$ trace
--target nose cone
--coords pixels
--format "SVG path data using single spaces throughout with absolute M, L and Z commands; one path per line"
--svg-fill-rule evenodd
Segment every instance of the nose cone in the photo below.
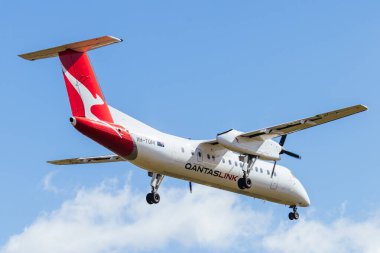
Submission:
M 304 207 L 306 207 L 310 205 L 310 200 L 308 195 L 305 189 L 298 179 L 296 179 L 295 191 L 297 199 L 299 206 Z

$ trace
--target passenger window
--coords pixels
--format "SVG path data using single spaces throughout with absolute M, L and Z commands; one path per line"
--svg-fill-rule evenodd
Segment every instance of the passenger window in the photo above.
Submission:
M 268 171 L 267 169 L 267 174 L 270 175 L 269 169 Z
M 255 171 L 258 172 L 258 167 L 255 167 Z
M 210 159 L 210 155 L 208 154 L 207 153 L 207 158 Z
M 236 161 L 235 162 L 235 167 L 239 166 L 238 165 Z
M 182 153 L 184 153 L 184 148 L 182 146 L 181 149 Z
M 201 157 L 202 156 L 201 152 L 198 152 L 198 157 Z
M 243 163 L 240 163 L 240 167 L 243 168 Z
M 194 156 L 195 152 L 194 154 L 194 151 L 191 151 L 191 155 Z
M 276 173 L 275 171 L 273 175 L 276 177 L 277 176 Z
M 212 160 L 215 161 L 215 157 L 216 156 L 212 155 Z
M 231 160 L 229 160 L 229 165 L 232 165 Z
M 260 169 L 260 173 L 263 173 L 263 169 L 261 167 Z
M 223 157 L 222 162 L 225 163 L 225 159 Z

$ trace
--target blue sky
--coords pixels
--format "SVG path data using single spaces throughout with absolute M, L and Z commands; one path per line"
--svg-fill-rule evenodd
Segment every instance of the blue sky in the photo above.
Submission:
M 0 243 L 3 252 L 24 252 L 8 245 L 28 245 L 27 241 L 38 237 L 38 231 L 55 231 L 54 220 L 86 213 L 64 207 L 76 205 L 86 208 L 81 195 L 95 200 L 88 204 L 89 208 L 104 204 L 100 195 L 105 194 L 113 202 L 126 204 L 115 208 L 115 212 L 99 211 L 105 220 L 113 220 L 118 214 L 123 216 L 120 229 L 130 221 L 147 226 L 143 216 L 124 216 L 135 203 L 141 213 L 150 212 L 151 217 L 166 218 L 159 213 L 174 211 L 172 202 L 182 203 L 183 216 L 200 227 L 188 226 L 191 233 L 199 232 L 200 236 L 176 238 L 173 234 L 182 234 L 173 228 L 154 248 L 166 252 L 190 251 L 209 252 L 225 250 L 268 252 L 292 252 L 291 245 L 296 238 L 287 238 L 289 234 L 316 234 L 321 228 L 328 237 L 355 226 L 357 233 L 365 233 L 372 224 L 370 236 L 380 236 L 380 207 L 378 184 L 380 173 L 378 162 L 379 86 L 380 46 L 380 3 L 376 1 L 126 1 L 95 2 L 91 1 L 2 1 L 0 2 L 1 54 L 0 61 L 2 95 L 0 105 L 2 109 L 0 185 Z M 236 248 L 236 242 L 224 243 L 201 232 L 210 224 L 221 225 L 216 221 L 209 224 L 190 212 L 197 198 L 187 196 L 186 182 L 167 178 L 161 187 L 162 192 L 179 199 L 168 199 L 153 211 L 143 204 L 149 181 L 145 172 L 128 163 L 60 168 L 47 164 L 46 160 L 89 155 L 100 155 L 110 153 L 75 131 L 69 123 L 70 111 L 58 59 L 29 62 L 18 58 L 18 54 L 103 35 L 111 35 L 123 38 L 123 43 L 91 52 L 90 57 L 105 96 L 109 104 L 160 130 L 177 135 L 197 139 L 211 139 L 217 133 L 231 128 L 248 131 L 360 103 L 369 106 L 368 112 L 288 136 L 286 148 L 302 155 L 301 161 L 286 157 L 280 163 L 292 169 L 308 191 L 312 204 L 309 208 L 300 210 L 303 219 L 297 224 L 287 222 L 287 207 L 196 186 L 197 196 L 202 199 L 199 209 L 209 213 L 215 206 L 227 210 L 225 216 L 235 220 L 219 228 L 220 238 L 234 238 L 228 233 L 244 234 L 240 219 L 251 228 L 249 235 L 256 243 L 253 248 Z M 78 245 L 77 252 L 116 252 L 128 249 L 143 251 L 148 249 L 114 242 L 107 242 L 105 248 Z M 340 248 L 347 252 L 366 251 L 365 242 L 361 241 L 354 245 Z M 352 239 L 344 234 L 320 251 L 333 252 L 333 245 Z M 220 195 L 231 201 L 213 206 L 208 203 Z M 285 246 L 276 249 L 276 240 L 284 240 Z M 258 219 L 268 220 L 261 227 L 255 228 Z M 159 223 L 153 230 L 158 234 L 163 234 Z M 37 230 L 42 221 L 46 230 Z M 65 230 L 75 229 L 65 222 Z M 317 238 L 310 238 L 309 242 L 320 243 Z M 54 236 L 48 243 L 55 247 Z M 122 189 L 128 189 L 134 194 L 124 193 Z M 99 226 L 87 216 L 77 222 L 88 219 Z M 96 234 L 89 239 L 99 240 Z M 371 244 L 377 251 L 380 246 Z M 140 202 L 133 196 L 141 196 Z

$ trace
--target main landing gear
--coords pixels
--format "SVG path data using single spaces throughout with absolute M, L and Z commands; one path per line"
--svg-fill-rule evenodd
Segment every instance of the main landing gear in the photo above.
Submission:
M 292 208 L 293 211 L 289 213 L 288 217 L 289 217 L 290 220 L 298 220 L 299 218 L 299 213 L 297 211 L 297 206 L 295 205 L 291 206 L 288 208 Z
M 243 164 L 243 177 L 238 179 L 238 187 L 242 190 L 251 188 L 252 184 L 252 182 L 250 178 L 249 179 L 249 175 L 257 159 L 257 156 L 251 155 L 247 155 L 239 157 L 242 158 L 244 163 Z M 246 171 L 244 168 L 246 163 L 247 165 Z
M 159 203 L 160 199 L 160 196 L 157 191 L 160 185 L 164 178 L 164 175 L 159 174 L 150 172 L 147 174 L 152 177 L 151 182 L 151 188 L 152 188 L 151 192 L 146 195 L 146 200 L 148 204 L 155 204 Z

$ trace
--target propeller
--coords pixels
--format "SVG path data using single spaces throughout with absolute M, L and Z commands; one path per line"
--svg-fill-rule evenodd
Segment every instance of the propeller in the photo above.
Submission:
M 282 149 L 281 148 L 280 154 L 285 154 L 290 156 L 294 158 L 301 159 L 301 156 L 297 154 L 292 152 L 285 149 L 284 146 L 287 136 L 288 135 L 283 135 L 280 140 L 279 143 Z M 275 161 L 274 164 L 271 175 L 271 179 L 273 177 L 275 170 L 277 161 Z
M 282 151 L 281 149 L 280 154 L 285 154 L 298 159 L 301 159 L 301 156 L 297 154 L 292 152 L 285 149 L 284 146 L 287 136 L 288 135 L 282 135 L 279 144 L 282 148 Z

